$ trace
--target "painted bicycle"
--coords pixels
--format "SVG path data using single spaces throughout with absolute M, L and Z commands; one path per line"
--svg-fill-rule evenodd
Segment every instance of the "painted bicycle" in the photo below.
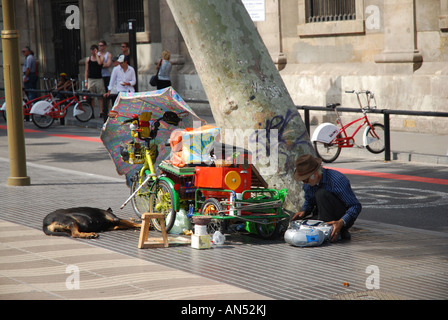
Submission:
M 250 155 L 243 150 L 234 152 L 230 160 L 221 157 L 215 158 L 217 154 L 226 155 L 225 149 L 218 151 L 215 146 L 212 163 L 203 163 L 176 165 L 171 161 L 164 161 L 159 166 L 161 174 L 157 175 L 154 166 L 158 153 L 158 146 L 154 142 L 161 120 L 176 126 L 179 121 L 177 114 L 172 112 L 165 112 L 162 117 L 156 120 L 151 120 L 151 111 L 142 113 L 122 122 L 122 124 L 130 123 L 131 133 L 134 140 L 123 144 L 120 149 L 121 157 L 124 162 L 143 165 L 131 179 L 131 194 L 122 207 L 131 202 L 135 213 L 140 217 L 146 212 L 156 212 L 165 214 L 165 225 L 167 232 L 173 227 L 177 213 L 181 210 L 187 211 L 194 224 L 196 218 L 205 219 L 207 226 L 208 234 L 215 231 L 228 232 L 237 227 L 243 228 L 264 238 L 272 238 L 279 234 L 280 222 L 288 217 L 282 208 L 286 194 L 286 190 L 269 189 L 266 183 L 251 162 Z M 171 150 L 176 149 L 181 153 L 187 147 L 181 144 L 175 147 L 173 141 L 170 141 Z M 153 219 L 152 223 L 156 230 L 161 231 L 159 219 Z M 205 133 L 197 129 L 198 137 L 204 137 Z M 188 131 L 188 135 L 196 134 L 193 130 Z M 202 147 L 206 142 L 201 140 L 199 143 Z M 225 145 L 216 145 L 220 148 L 225 148 Z M 182 140 L 178 138 L 177 143 Z

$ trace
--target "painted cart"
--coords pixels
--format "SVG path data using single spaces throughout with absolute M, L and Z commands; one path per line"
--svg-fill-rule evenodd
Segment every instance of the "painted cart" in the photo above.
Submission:
M 238 230 L 245 229 L 252 233 L 256 233 L 261 237 L 266 239 L 275 237 L 279 231 L 280 221 L 285 219 L 289 216 L 284 213 L 282 207 L 286 194 L 286 190 L 270 189 L 254 165 L 250 164 L 249 154 L 241 153 L 238 157 L 233 159 L 231 163 L 221 164 L 219 158 L 213 165 L 202 165 L 178 167 L 164 161 L 158 166 L 163 175 L 172 182 L 172 193 L 175 199 L 175 210 L 179 210 L 181 203 L 188 208 L 189 214 L 193 222 L 204 218 L 207 222 L 207 231 L 211 234 L 216 230 L 226 233 Z

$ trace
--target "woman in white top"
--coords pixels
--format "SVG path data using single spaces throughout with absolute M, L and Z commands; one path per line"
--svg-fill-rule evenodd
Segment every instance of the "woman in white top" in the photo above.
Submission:
M 158 75 L 157 89 L 162 89 L 171 86 L 170 74 L 172 66 L 170 61 L 170 52 L 166 50 L 162 52 L 162 58 L 157 65 Z

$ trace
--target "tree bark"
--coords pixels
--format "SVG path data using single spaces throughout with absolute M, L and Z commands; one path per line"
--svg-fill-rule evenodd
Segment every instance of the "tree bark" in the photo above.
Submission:
M 301 200 L 301 183 L 297 183 L 293 178 L 295 167 L 295 160 L 300 154 L 314 153 L 307 131 L 286 87 L 248 13 L 240 0 L 166 0 L 181 32 L 208 97 L 214 118 L 224 137 L 226 144 L 230 128 L 236 137 L 245 130 L 250 129 L 259 133 L 258 141 L 268 149 L 267 157 L 278 151 L 278 160 L 262 161 L 253 161 L 271 188 L 279 189 L 288 188 L 286 208 L 294 212 L 298 211 Z M 241 139 L 237 139 L 236 144 L 241 144 Z M 270 139 L 272 132 L 277 135 Z

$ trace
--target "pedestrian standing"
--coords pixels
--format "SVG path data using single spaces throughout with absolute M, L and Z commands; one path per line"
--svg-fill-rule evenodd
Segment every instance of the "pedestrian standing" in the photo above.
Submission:
M 99 53 L 104 57 L 104 60 L 102 70 L 102 76 L 104 84 L 105 92 L 104 90 L 105 93 L 109 85 L 111 74 L 110 68 L 112 65 L 112 57 L 111 53 L 107 51 L 107 43 L 105 40 L 101 40 L 98 45 L 99 49 Z M 109 106 L 109 100 L 107 100 L 102 102 L 106 104 L 103 107 L 103 116 L 104 118 L 104 114 L 108 112 Z
M 36 89 L 37 87 L 36 61 L 33 53 L 29 47 L 22 48 L 22 53 L 25 57 L 25 61 L 22 69 L 23 73 L 23 77 L 24 89 Z M 27 92 L 27 95 L 30 101 L 38 97 L 36 92 Z
M 105 91 L 104 82 L 102 77 L 102 73 L 104 58 L 100 52 L 97 45 L 92 45 L 90 49 L 90 57 L 86 58 L 85 69 L 85 87 L 92 93 L 104 95 Z M 104 116 L 103 115 L 103 98 L 97 97 L 100 110 L 100 117 Z M 94 105 L 91 106 L 94 107 Z
M 136 76 L 134 68 L 128 64 L 126 59 L 124 55 L 120 55 L 117 60 L 120 65 L 114 68 L 111 75 L 111 79 L 109 84 L 108 91 L 104 96 L 108 98 L 114 85 L 116 87 L 117 93 L 124 92 L 124 93 L 135 92 L 134 87 L 136 83 Z
M 158 72 L 157 90 L 158 89 L 162 89 L 168 87 L 172 85 L 171 83 L 170 74 L 172 66 L 170 60 L 170 52 L 166 50 L 162 52 L 162 58 L 159 62 L 156 68 Z
M 122 56 L 123 54 L 126 60 L 128 65 L 130 65 L 130 50 L 129 43 L 127 42 L 123 42 L 122 44 L 121 42 L 121 46 Z
M 102 75 L 104 83 L 104 87 L 107 88 L 109 84 L 111 73 L 110 68 L 112 65 L 112 57 L 111 53 L 107 51 L 107 43 L 105 40 L 101 40 L 98 45 L 99 51 L 99 52 L 104 58 L 104 60 L 102 68 Z

